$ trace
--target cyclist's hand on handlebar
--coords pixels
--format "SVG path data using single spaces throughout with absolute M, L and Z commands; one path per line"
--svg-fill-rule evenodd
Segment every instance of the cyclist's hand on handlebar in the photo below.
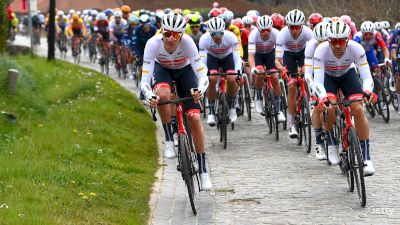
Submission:
M 384 58 L 384 62 L 386 65 L 390 65 L 391 64 L 391 60 L 388 58 Z
M 258 75 L 256 74 L 260 71 L 255 67 L 252 67 L 251 69 L 251 73 L 254 75 Z
M 195 104 L 196 103 L 198 103 L 201 98 L 201 94 L 199 90 L 196 88 L 192 88 L 191 91 L 192 96 L 193 96 Z
M 322 98 L 324 99 L 319 100 L 318 107 L 318 109 L 322 112 L 323 112 L 329 108 L 327 105 L 328 98 L 326 97 Z
M 286 67 L 283 67 L 282 72 L 281 70 L 282 74 L 282 79 L 285 79 L 283 80 L 287 79 L 287 73 L 288 71 Z
M 364 93 L 364 101 L 374 104 L 377 102 L 378 98 L 378 97 L 374 92 L 366 91 Z
M 155 96 L 152 96 L 149 100 L 149 102 L 150 106 L 154 108 L 157 107 L 158 102 L 159 100 L 159 96 L 153 95 Z

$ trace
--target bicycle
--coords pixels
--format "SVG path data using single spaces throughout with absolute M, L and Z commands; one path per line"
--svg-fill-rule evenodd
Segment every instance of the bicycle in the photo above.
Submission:
M 238 97 L 239 109 L 237 114 L 243 116 L 245 111 L 247 115 L 248 121 L 251 121 L 251 100 L 250 87 L 249 80 L 247 76 L 247 74 L 242 74 L 241 79 L 240 81 L 239 79 L 240 84 L 238 93 Z
M 97 33 L 92 33 L 92 35 L 90 37 L 88 45 L 89 54 L 89 58 L 91 63 L 95 63 L 97 58 L 97 49 L 96 45 Z
M 383 120 L 387 123 L 389 122 L 390 118 L 388 95 L 387 89 L 384 87 L 383 82 L 385 82 L 386 77 L 386 73 L 382 74 L 378 77 L 373 71 L 372 79 L 373 77 L 374 84 L 374 88 L 373 92 L 377 94 L 378 96 L 378 100 L 377 102 L 373 104 L 369 103 L 365 104 L 365 106 L 368 112 L 373 119 L 377 113 L 382 116 Z M 380 69 L 383 70 L 386 66 L 386 64 L 382 63 L 377 65 L 382 68 Z
M 207 76 L 218 76 L 220 77 L 219 82 L 218 91 L 217 93 L 218 95 L 216 103 L 216 110 L 217 108 L 216 117 L 217 129 L 219 130 L 220 134 L 220 142 L 223 142 L 223 148 L 226 149 L 227 145 L 227 124 L 229 123 L 229 119 L 228 114 L 229 109 L 227 101 L 226 82 L 226 76 L 237 76 L 237 80 L 241 78 L 241 72 L 237 70 L 237 73 L 219 73 L 211 74 L 208 72 Z M 234 124 L 232 121 L 231 125 L 232 127 L 232 131 L 234 128 Z
M 310 96 L 308 92 L 306 87 L 306 83 L 303 72 L 297 72 L 295 73 L 288 73 L 288 77 L 296 79 L 297 87 L 296 99 L 297 97 L 296 106 L 296 113 L 295 117 L 296 129 L 299 135 L 297 136 L 298 145 L 302 145 L 304 136 L 305 149 L 308 154 L 311 150 L 311 115 L 309 101 Z
M 72 39 L 72 55 L 74 59 L 74 63 L 79 64 L 80 62 L 80 52 L 81 54 L 80 46 L 81 42 L 80 37 L 73 36 Z
M 58 42 L 58 46 L 60 53 L 60 57 L 66 59 L 67 50 L 67 46 L 66 41 L 67 43 L 66 36 L 63 32 L 60 32 L 60 34 Z
M 388 66 L 381 68 L 382 74 L 384 78 L 384 82 L 383 82 L 388 99 L 389 104 L 391 103 L 393 107 L 396 111 L 398 111 L 398 107 L 397 94 L 396 90 L 397 80 L 394 73 L 392 66 Z M 399 66 L 400 64 L 396 65 Z
M 273 90 L 272 82 L 271 81 L 273 74 L 278 73 L 278 70 L 274 69 L 259 72 L 254 76 L 259 76 L 261 75 L 265 76 L 264 78 L 263 93 L 264 105 L 262 114 L 264 115 L 266 121 L 269 128 L 269 133 L 271 134 L 274 130 L 275 132 L 275 138 L 277 142 L 279 139 L 279 131 L 278 126 L 279 128 L 278 115 L 278 110 L 276 106 L 275 97 Z
M 116 44 L 115 49 L 116 58 L 115 67 L 117 71 L 118 75 L 118 78 L 121 78 L 126 79 L 126 76 L 128 72 L 127 69 L 127 49 L 124 44 L 114 43 Z
M 338 114 L 340 122 L 340 137 L 342 146 L 342 150 L 339 154 L 341 161 L 340 168 L 345 175 L 349 187 L 349 191 L 352 192 L 354 191 L 354 186 L 356 186 L 361 207 L 365 207 L 366 203 L 366 192 L 364 178 L 364 170 L 363 172 L 364 163 L 363 156 L 361 152 L 361 148 L 354 124 L 351 114 L 351 110 L 350 105 L 354 102 L 364 101 L 362 99 L 348 100 L 344 100 L 340 102 L 333 103 L 328 99 L 325 105 L 341 106 L 341 109 L 338 110 Z M 324 117 L 324 121 L 328 120 L 327 119 L 327 110 L 323 111 Z
M 99 38 L 98 40 L 98 44 L 100 55 L 101 53 L 101 59 L 100 57 L 99 62 L 101 73 L 109 74 L 109 69 L 110 55 L 110 51 L 109 42 L 104 41 L 102 38 Z
M 192 210 L 195 216 L 197 214 L 196 203 L 196 190 L 195 186 L 197 182 L 198 191 L 200 192 L 199 170 L 198 168 L 197 155 L 194 149 L 192 139 L 191 140 L 190 128 L 188 125 L 186 115 L 183 114 L 183 110 L 182 101 L 188 101 L 193 100 L 193 97 L 188 97 L 184 98 L 180 98 L 180 99 L 163 102 L 159 102 L 157 106 L 168 104 L 176 104 L 176 112 L 178 129 L 178 158 L 177 156 L 178 162 L 177 170 L 182 173 L 182 177 L 185 183 L 187 189 Z M 156 121 L 157 119 L 155 115 L 156 111 L 152 108 L 153 121 Z

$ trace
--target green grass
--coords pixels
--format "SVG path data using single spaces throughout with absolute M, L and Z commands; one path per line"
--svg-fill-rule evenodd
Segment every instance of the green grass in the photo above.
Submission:
M 137 100 L 127 91 L 122 88 L 113 80 L 94 71 L 59 61 L 49 63 L 41 58 L 33 58 L 22 56 L 11 58 L 0 56 L 0 109 L 14 113 L 18 118 L 16 123 L 8 122 L 0 116 L 0 224 L 146 224 L 149 212 L 148 203 L 152 185 L 155 179 L 154 174 L 157 168 L 157 148 L 155 132 L 156 128 L 150 116 Z M 16 95 L 7 95 L 4 85 L 8 68 L 17 68 L 20 72 Z

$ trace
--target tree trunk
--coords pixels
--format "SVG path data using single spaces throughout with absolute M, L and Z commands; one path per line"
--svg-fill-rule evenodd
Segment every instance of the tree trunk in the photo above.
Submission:
M 54 60 L 55 58 L 55 16 L 56 4 L 56 0 L 50 0 L 49 13 L 49 21 L 48 44 L 48 60 Z
M 7 39 L 9 31 L 9 21 L 8 21 L 6 9 L 7 9 L 8 0 L 0 0 L 0 25 L 0 54 L 5 52 L 6 51 L 6 47 Z

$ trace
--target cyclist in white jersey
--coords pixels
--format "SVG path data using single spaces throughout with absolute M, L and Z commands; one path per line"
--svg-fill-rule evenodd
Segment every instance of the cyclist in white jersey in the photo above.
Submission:
M 144 51 L 143 62 L 141 89 L 146 98 L 152 107 L 156 107 L 159 100 L 164 101 L 170 100 L 172 82 L 175 81 L 177 92 L 180 98 L 193 96 L 195 101 L 187 101 L 183 103 L 183 108 L 187 116 L 197 154 L 201 184 L 202 190 L 210 190 L 212 186 L 206 167 L 204 145 L 204 131 L 200 117 L 200 108 L 198 101 L 206 91 L 209 83 L 207 75 L 207 68 L 203 63 L 197 51 L 196 45 L 189 35 L 184 34 L 186 23 L 184 17 L 178 14 L 171 13 L 163 17 L 162 24 L 162 34 L 156 35 L 148 40 Z M 162 122 L 166 137 L 165 156 L 168 158 L 174 158 L 175 154 L 173 138 L 173 130 L 171 122 L 171 107 L 167 105 L 157 107 Z M 198 91 L 193 91 L 196 87 Z
M 305 51 L 305 58 L 304 67 L 305 79 L 309 88 L 310 92 L 313 96 L 312 97 L 312 105 L 316 100 L 314 94 L 314 89 L 318 88 L 316 83 L 314 83 L 313 78 L 313 73 L 314 57 L 315 49 L 322 43 L 328 40 L 326 32 L 326 28 L 330 24 L 326 22 L 321 22 L 316 24 L 313 31 L 313 36 L 314 38 L 309 41 L 306 46 Z M 320 117 L 321 113 L 317 107 L 314 107 L 312 114 L 312 124 L 314 129 L 316 141 L 316 158 L 320 160 L 326 159 L 325 152 L 323 148 L 323 143 L 322 134 L 323 136 L 322 123 Z
M 275 60 L 276 68 L 282 71 L 282 78 L 286 79 L 286 72 L 293 73 L 298 72 L 298 67 L 303 67 L 304 63 L 304 51 L 307 43 L 313 36 L 311 29 L 304 25 L 305 19 L 304 13 L 298 9 L 294 9 L 287 14 L 285 19 L 288 26 L 284 27 L 279 33 L 276 41 Z M 297 81 L 294 77 L 288 81 L 288 98 L 289 120 L 289 138 L 297 138 L 298 134 L 295 127 L 294 116 L 295 113 Z
M 262 16 L 258 17 L 257 24 L 258 29 L 254 29 L 249 36 L 249 45 L 248 49 L 249 61 L 249 65 L 251 69 L 252 74 L 256 75 L 260 70 L 264 70 L 264 66 L 268 70 L 275 69 L 275 49 L 276 39 L 279 32 L 277 29 L 273 28 L 273 22 L 270 16 Z M 281 89 L 279 83 L 279 79 L 278 72 L 272 76 L 272 84 L 275 97 L 276 107 L 278 114 L 278 121 L 282 122 L 286 120 L 286 119 L 281 109 Z M 256 111 L 260 113 L 263 111 L 262 90 L 264 80 L 264 76 L 256 76 L 255 82 L 256 96 L 255 107 L 256 105 Z
M 199 48 L 200 56 L 207 67 L 211 75 L 219 72 L 219 68 L 222 67 L 223 71 L 227 73 L 235 73 L 242 70 L 242 62 L 240 56 L 238 39 L 232 32 L 225 30 L 225 23 L 221 18 L 215 17 L 208 21 L 208 27 L 209 31 L 201 36 L 199 43 Z M 238 85 L 236 81 L 236 76 L 227 76 L 227 82 L 228 86 L 227 91 L 227 97 L 229 108 L 229 118 L 231 122 L 236 121 L 237 117 L 235 105 L 235 100 L 238 89 Z M 217 76 L 209 76 L 210 83 L 207 94 L 210 112 L 208 116 L 207 123 L 211 126 L 215 126 L 215 108 L 214 110 L 216 95 L 216 88 Z
M 345 98 L 350 100 L 355 99 L 363 99 L 364 93 L 370 95 L 369 101 L 376 102 L 377 96 L 372 92 L 374 86 L 367 60 L 365 51 L 361 45 L 349 39 L 350 27 L 346 24 L 340 21 L 336 21 L 329 26 L 327 31 L 329 42 L 325 42 L 319 45 L 315 51 L 314 58 L 314 81 L 320 85 L 321 89 L 317 90 L 319 98 L 319 107 L 321 111 L 329 109 L 328 120 L 324 125 L 324 128 L 328 134 L 327 143 L 328 141 L 328 157 L 332 164 L 338 164 L 340 160 L 336 147 L 337 142 L 333 135 L 333 126 L 335 118 L 334 113 L 334 107 L 327 107 L 325 104 L 328 98 L 335 103 L 337 91 L 340 88 Z M 369 130 L 368 121 L 364 114 L 362 102 L 355 102 L 350 105 L 354 119 L 355 125 L 363 154 L 364 162 L 364 175 L 367 176 L 373 175 L 375 171 L 371 160 L 369 146 Z M 360 76 L 356 72 L 353 62 L 356 63 Z
M 115 48 L 116 50 L 116 45 L 120 45 L 121 43 L 122 37 L 128 25 L 126 20 L 122 18 L 122 12 L 120 11 L 115 11 L 114 14 L 114 20 L 112 20 L 109 24 L 109 28 L 110 36 L 112 43 L 111 48 L 114 61 L 116 60 L 116 53 Z

